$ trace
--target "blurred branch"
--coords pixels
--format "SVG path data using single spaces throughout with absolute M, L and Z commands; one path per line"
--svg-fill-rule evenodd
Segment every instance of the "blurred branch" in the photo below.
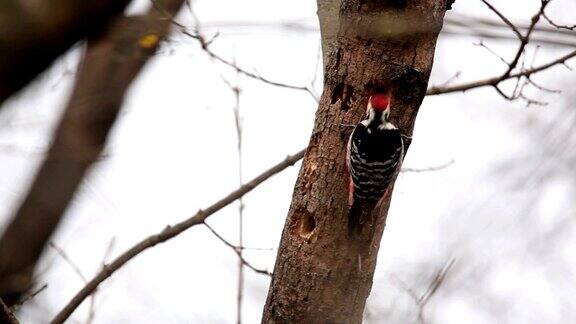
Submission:
M 90 301 L 90 305 L 87 318 L 85 324 L 89 324 L 92 323 L 96 314 L 96 306 L 95 308 L 96 296 L 98 289 L 94 290 L 90 297 L 91 297 Z M 101 266 L 101 270 L 103 270 L 106 266 L 106 262 L 110 255 L 114 246 L 115 242 L 115 237 L 112 237 L 112 238 L 109 242 L 102 259 Z M 87 281 L 85 281 L 86 285 Z
M 0 297 L 0 323 L 11 324 L 19 324 L 18 320 L 16 318 L 12 312 L 8 307 L 2 300 Z
M 510 29 L 506 24 L 496 20 L 453 13 L 451 13 L 445 20 L 443 29 L 440 35 L 468 37 L 477 37 L 508 41 L 513 40 L 518 40 L 517 35 L 504 32 Z M 319 33 L 318 27 L 310 21 L 299 19 L 276 22 L 259 22 L 237 21 L 215 22 L 203 24 L 203 29 L 218 31 L 223 31 L 220 36 L 242 33 L 242 32 L 251 34 L 250 30 L 265 30 L 267 33 L 274 29 L 282 30 L 299 34 L 306 33 Z M 537 34 L 530 38 L 532 43 L 544 44 L 556 46 L 569 47 L 576 47 L 576 34 L 569 30 L 561 30 L 549 27 L 535 26 L 534 30 Z M 513 23 L 520 32 L 526 31 L 529 26 L 519 23 Z
M 129 261 L 144 251 L 156 245 L 164 242 L 178 235 L 192 227 L 204 223 L 207 218 L 246 194 L 271 177 L 299 161 L 304 155 L 305 151 L 303 150 L 293 155 L 289 156 L 281 162 L 263 173 L 204 210 L 199 210 L 195 215 L 188 219 L 172 226 L 168 226 L 160 232 L 150 236 L 141 241 L 123 253 L 108 265 L 83 287 L 56 316 L 51 323 L 63 323 L 82 302 L 87 297 L 105 280 Z
M 447 274 L 454 264 L 455 262 L 455 258 L 451 258 L 444 266 L 442 269 L 438 271 L 429 285 L 428 288 L 424 294 L 419 297 L 418 303 L 424 306 L 437 291 L 444 281 Z
M 122 13 L 129 0 L 86 0 L 82 1 L 72 0 L 29 1 L 3 0 L 0 3 L 0 104 L 10 96 L 27 84 L 76 42 L 88 36 L 94 36 L 102 31 L 110 21 Z
M 259 269 L 250 264 L 242 255 L 241 252 L 243 250 L 242 246 L 238 246 L 234 245 L 225 239 L 219 234 L 210 226 L 206 223 L 204 221 L 204 225 L 222 242 L 233 250 L 237 255 L 239 259 L 243 266 L 245 266 L 257 273 L 269 276 L 273 275 L 272 274 L 272 273 L 266 270 Z
M 240 187 L 243 183 L 243 177 L 242 134 L 243 130 L 241 117 L 240 114 L 240 98 L 241 90 L 238 85 L 235 86 L 224 79 L 225 82 L 233 93 L 235 100 L 235 104 L 233 108 L 234 117 L 237 139 L 238 167 L 238 178 Z M 244 276 L 244 265 L 247 264 L 242 254 L 242 249 L 234 249 L 239 259 L 238 266 L 237 309 L 237 324 L 241 324 L 242 320 L 242 306 L 243 298 Z M 243 219 L 244 203 L 242 197 L 238 199 L 238 208 L 239 224 L 238 228 L 239 240 L 238 244 L 241 248 L 243 245 Z M 209 227 L 212 232 L 224 242 L 226 242 L 223 238 L 218 235 L 214 230 Z M 251 266 L 248 267 L 255 269 Z
M 394 276 L 393 278 L 399 288 L 407 293 L 411 297 L 418 308 L 418 322 L 421 324 L 425 324 L 424 313 L 424 309 L 429 301 L 442 285 L 449 271 L 455 263 L 455 258 L 450 258 L 448 262 L 435 274 L 433 279 L 429 284 L 425 292 L 419 296 L 414 290 L 409 287 L 402 281 L 398 278 Z
M 407 173 L 417 173 L 435 171 L 441 170 L 446 168 L 453 164 L 456 161 L 452 160 L 450 161 L 445 163 L 441 165 L 424 168 L 409 168 L 403 167 L 400 172 Z
M 128 87 L 148 60 L 154 54 L 159 42 L 167 34 L 170 24 L 154 8 L 146 16 L 117 18 L 105 33 L 94 39 L 90 39 L 84 59 L 79 68 L 75 87 L 62 119 L 54 135 L 52 146 L 24 200 L 0 240 L 0 294 L 8 304 L 18 300 L 18 296 L 31 286 L 32 276 L 36 263 L 51 236 L 56 229 L 69 204 L 88 169 L 98 158 L 104 147 L 108 134 L 114 123 L 121 107 Z M 176 13 L 184 0 L 164 0 L 165 7 L 168 11 Z
M 49 242 L 49 246 L 56 251 L 59 256 L 69 265 L 81 280 L 85 283 L 86 283 L 87 279 L 83 274 L 79 267 L 71 260 L 65 252 L 64 250 L 63 250 L 52 242 Z
M 29 301 L 34 298 L 43 291 L 48 288 L 48 284 L 44 283 L 46 284 L 44 284 L 35 290 L 30 293 L 26 296 L 17 302 L 11 308 L 17 310 L 19 306 L 21 306 L 28 302 Z
M 49 246 L 54 249 L 57 253 L 73 270 L 82 281 L 85 285 L 87 283 L 87 279 L 84 275 L 80 269 L 70 258 L 63 249 L 59 247 L 55 244 L 53 242 L 49 242 Z M 86 323 L 87 324 L 91 323 L 93 317 L 95 312 L 95 292 L 90 297 L 90 304 L 88 312 L 88 317 Z

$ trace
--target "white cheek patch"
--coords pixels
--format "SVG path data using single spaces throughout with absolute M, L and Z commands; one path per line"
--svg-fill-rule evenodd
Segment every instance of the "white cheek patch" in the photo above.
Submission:
M 369 106 L 369 107 L 367 111 L 368 115 L 368 118 L 362 121 L 361 120 L 361 124 L 365 126 L 366 127 L 368 127 L 369 124 L 371 124 L 375 117 L 375 113 L 373 109 Z
M 378 127 L 379 130 L 393 130 L 398 128 L 393 124 L 387 121 L 388 118 L 390 113 L 389 111 L 389 107 L 382 113 L 381 118 L 381 122 L 379 126 Z
M 378 127 L 378 129 L 383 130 L 394 130 L 398 128 L 393 124 L 389 122 L 386 122 Z

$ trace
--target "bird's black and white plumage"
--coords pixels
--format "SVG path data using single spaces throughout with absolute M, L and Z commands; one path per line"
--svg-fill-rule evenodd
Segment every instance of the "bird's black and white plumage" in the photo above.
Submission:
M 350 217 L 349 221 L 350 227 L 358 227 L 363 221 L 363 216 L 371 212 L 386 192 L 401 163 L 403 155 L 403 139 L 400 131 L 395 125 L 388 121 L 390 110 L 390 102 L 389 95 L 383 94 L 376 94 L 370 98 L 367 110 L 367 118 L 359 123 L 354 129 L 350 137 L 348 144 L 347 164 L 350 172 Z

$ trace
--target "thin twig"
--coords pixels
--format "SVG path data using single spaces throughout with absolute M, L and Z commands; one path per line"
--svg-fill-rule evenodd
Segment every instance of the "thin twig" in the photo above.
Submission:
M 238 169 L 238 178 L 240 187 L 243 183 L 243 167 L 242 162 L 243 158 L 242 153 L 242 134 L 243 128 L 240 113 L 240 98 L 241 90 L 239 86 L 234 86 L 230 83 L 226 82 L 233 93 L 235 98 L 235 104 L 233 109 L 237 139 Z M 237 299 L 237 324 L 242 324 L 242 319 L 243 288 L 244 286 L 244 266 L 246 262 L 243 257 L 242 249 L 235 249 L 239 259 L 238 264 L 238 276 Z M 239 233 L 239 239 L 238 246 L 243 247 L 243 219 L 244 203 L 242 197 L 238 199 L 238 211 L 239 225 L 238 229 Z
M 452 13 L 450 17 L 446 17 L 444 21 L 445 25 L 452 25 L 461 27 L 468 29 L 490 27 L 498 29 L 504 28 L 508 29 L 510 28 L 507 24 L 503 24 L 496 20 L 486 18 L 467 15 L 462 14 Z M 569 30 L 539 26 L 535 26 L 534 29 L 536 32 L 547 33 L 546 37 L 555 36 L 576 36 Z M 513 23 L 520 32 L 525 31 L 529 28 L 529 24 L 517 22 L 518 23 Z
M 245 266 L 257 273 L 269 276 L 272 276 L 272 273 L 266 270 L 259 269 L 250 264 L 241 254 L 242 248 L 231 243 L 224 238 L 218 233 L 210 226 L 206 223 L 204 221 L 204 225 L 222 242 L 233 250 L 237 255 L 241 263 Z
M 483 41 L 481 41 L 477 43 L 473 43 L 473 45 L 480 46 L 484 48 L 490 53 L 496 57 L 505 64 L 508 65 L 508 63 L 503 57 L 498 54 L 493 50 L 483 43 Z
M 570 26 L 568 25 L 562 25 L 556 24 L 553 20 L 549 18 L 545 12 L 543 12 L 542 15 L 548 23 L 558 29 L 563 29 L 571 31 L 574 31 L 576 28 L 576 24 Z
M 543 12 L 544 12 L 545 8 L 549 2 L 549 0 L 542 0 L 540 9 L 537 14 L 532 17 L 531 23 L 525 35 L 520 35 L 520 44 L 515 56 L 511 63 L 510 62 L 507 71 L 500 77 L 503 79 L 507 78 L 510 74 L 516 67 L 518 63 L 520 58 L 524 52 L 525 47 L 526 47 L 530 40 L 530 37 L 536 25 L 540 19 Z
M 491 4 L 488 1 L 484 0 L 480 0 L 492 11 L 515 33 L 517 37 L 521 40 L 524 38 L 516 26 L 505 16 Z
M 49 246 L 56 251 L 59 256 L 69 265 L 81 280 L 85 283 L 87 282 L 87 279 L 79 268 L 69 257 L 64 250 L 59 247 L 52 242 L 49 242 Z
M 11 307 L 16 310 L 16 309 L 29 301 L 34 298 L 43 291 L 48 288 L 48 284 L 45 283 L 37 289 L 32 292 L 20 300 Z
M 208 54 L 211 58 L 233 69 L 238 73 L 248 77 L 262 82 L 270 85 L 288 89 L 299 90 L 304 91 L 311 95 L 315 101 L 319 101 L 319 99 L 315 93 L 307 86 L 297 86 L 271 80 L 260 75 L 246 70 L 238 66 L 238 65 L 223 58 L 211 50 L 209 46 L 211 42 L 207 41 L 202 35 L 198 33 L 195 36 L 186 30 L 180 30 L 183 34 L 198 40 L 199 41 L 204 52 Z
M 491 86 L 503 97 L 508 100 L 512 100 L 521 99 L 525 100 L 528 106 L 533 104 L 538 105 L 543 105 L 547 104 L 527 97 L 524 92 L 525 87 L 530 84 L 536 84 L 529 78 L 532 74 L 558 64 L 565 64 L 566 60 L 576 55 L 575 51 L 550 63 L 537 68 L 532 68 L 528 70 L 524 69 L 526 47 L 530 42 L 532 34 L 536 28 L 536 26 L 542 16 L 545 16 L 545 9 L 551 0 L 541 0 L 541 4 L 537 13 L 533 16 L 525 34 L 522 34 L 517 27 L 500 12 L 486 0 L 480 0 L 485 4 L 516 34 L 520 41 L 520 43 L 512 61 L 509 63 L 482 43 L 478 44 L 484 47 L 508 65 L 507 69 L 498 77 L 488 79 L 451 87 L 433 87 L 428 90 L 427 94 L 432 95 L 457 91 L 463 91 L 472 88 L 487 86 Z M 507 94 L 500 88 L 500 83 L 510 79 L 516 79 L 516 84 L 511 94 Z M 513 73 L 517 67 L 519 72 Z
M 452 83 L 452 82 L 460 77 L 462 73 L 461 71 L 457 71 L 457 72 L 440 85 L 440 86 L 444 87 L 447 86 Z
M 449 26 L 444 26 L 442 31 L 442 35 L 453 36 L 465 36 L 463 37 L 474 36 L 483 39 L 491 39 L 499 41 L 503 41 L 507 44 L 512 40 L 516 40 L 516 37 L 512 38 L 509 36 L 501 33 L 482 30 L 477 30 L 471 29 L 462 31 L 457 28 Z M 546 34 L 542 36 L 531 36 L 531 43 L 538 44 L 549 45 L 557 47 L 561 47 L 576 48 L 576 38 L 563 38 L 561 39 L 548 37 Z
M 172 226 L 168 226 L 160 232 L 150 236 L 141 241 L 123 253 L 108 265 L 103 268 L 99 273 L 82 288 L 56 316 L 51 323 L 63 323 L 82 302 L 86 298 L 98 287 L 100 283 L 107 279 L 129 261 L 144 251 L 156 245 L 164 242 L 180 234 L 193 226 L 204 223 L 207 218 L 249 192 L 274 175 L 293 165 L 304 156 L 305 151 L 303 150 L 293 155 L 289 156 L 281 162 L 263 173 L 207 208 L 203 210 L 199 210 L 195 215 L 184 221 Z
M 85 285 L 88 281 L 84 275 L 80 269 L 71 259 L 64 250 L 52 242 L 49 242 L 49 246 L 56 251 L 59 256 L 70 266 L 77 275 L 83 282 Z M 95 296 L 96 290 L 90 297 L 90 302 L 87 319 L 86 320 L 86 324 L 90 324 L 92 322 L 95 312 Z
M 454 163 L 456 161 L 452 160 L 451 160 L 441 165 L 424 168 L 406 168 L 402 167 L 401 172 L 406 173 L 420 173 L 425 172 L 436 171 L 444 169 L 448 167 Z
M 96 313 L 96 304 L 95 306 L 96 300 L 96 295 L 98 291 L 97 288 L 91 295 L 90 304 L 88 312 L 88 315 L 85 324 L 89 324 L 92 323 L 95 317 Z M 103 256 L 101 264 L 101 268 L 102 270 L 106 266 L 106 262 L 110 255 L 112 251 L 115 244 L 116 238 L 112 237 L 108 244 L 108 245 Z
M 218 35 L 217 34 L 209 40 L 200 32 L 197 20 L 194 13 L 192 6 L 189 6 L 188 9 L 196 21 L 197 24 L 194 32 L 190 32 L 186 26 L 176 21 L 174 16 L 168 13 L 164 9 L 162 12 L 165 16 L 165 18 L 170 20 L 173 25 L 177 27 L 182 34 L 198 41 L 202 50 L 211 58 L 225 65 L 234 69 L 238 73 L 248 77 L 270 85 L 289 89 L 305 91 L 313 97 L 316 102 L 320 100 L 311 88 L 307 86 L 297 86 L 271 80 L 260 75 L 246 70 L 234 63 L 225 59 L 211 50 L 210 46 Z M 152 0 L 155 6 L 159 6 L 155 0 Z

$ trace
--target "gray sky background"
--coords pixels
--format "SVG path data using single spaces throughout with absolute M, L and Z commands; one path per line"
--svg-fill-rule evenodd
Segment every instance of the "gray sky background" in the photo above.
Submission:
M 417 119 L 414 140 L 403 166 L 421 168 L 455 162 L 447 168 L 436 172 L 400 174 L 395 192 L 367 310 L 367 322 L 407 323 L 416 321 L 417 311 L 406 292 L 399 288 L 398 280 L 422 294 L 433 276 L 452 256 L 456 259 L 446 282 L 425 308 L 426 323 L 565 323 L 576 316 L 573 294 L 575 247 L 573 235 L 575 184 L 571 164 L 558 171 L 558 162 L 568 162 L 574 114 L 574 75 L 561 65 L 534 77 L 539 83 L 565 91 L 560 95 L 529 89 L 526 94 L 550 104 L 546 107 L 525 107 L 525 103 L 504 101 L 492 88 L 426 98 Z M 195 40 L 174 35 L 135 83 L 107 147 L 105 158 L 90 171 L 53 242 L 63 249 L 88 278 L 99 270 L 112 239 L 113 243 L 108 261 L 147 235 L 186 218 L 238 187 L 234 96 L 222 79 L 242 87 L 240 106 L 244 129 L 244 179 L 248 180 L 307 145 L 317 104 L 308 93 L 274 87 L 238 75 L 231 69 L 209 59 Z M 232 323 L 236 320 L 236 254 L 200 225 L 172 240 L 143 253 L 102 285 L 96 296 L 96 323 Z M 219 1 L 197 0 L 193 6 L 207 36 L 220 31 L 212 51 L 268 78 L 295 85 L 308 85 L 317 72 L 316 92 L 321 93 L 321 66 L 318 62 L 319 33 L 279 27 L 221 27 L 226 22 L 270 25 L 296 21 L 317 29 L 315 1 Z M 67 54 L 37 82 L 10 102 L 0 116 L 0 231 L 11 215 L 49 143 L 49 136 L 70 90 L 78 51 Z M 245 197 L 245 246 L 273 249 L 246 252 L 246 258 L 255 266 L 271 270 L 300 163 L 268 181 Z M 440 36 L 430 85 L 440 84 L 461 72 L 455 83 L 495 76 L 507 67 L 483 48 L 474 44 L 480 38 Z M 49 287 L 23 308 L 24 323 L 46 323 L 83 285 L 82 279 L 50 248 L 44 257 L 40 281 Z M 246 269 L 244 322 L 259 322 L 270 279 Z M 237 204 L 233 204 L 207 221 L 229 241 L 237 241 Z M 515 0 L 494 2 L 512 20 L 528 23 L 540 1 Z M 478 0 L 459 0 L 448 15 L 463 14 L 496 19 Z M 555 0 L 547 13 L 567 23 L 576 21 L 576 3 L 570 0 Z M 509 59 L 517 47 L 516 42 L 485 40 L 485 44 Z M 540 49 L 534 62 L 543 63 L 569 51 L 565 48 L 547 46 Z M 86 301 L 74 314 L 72 322 L 84 323 L 88 309 Z M 129 10 L 134 13 L 146 7 L 147 1 L 140 1 Z M 191 25 L 190 16 L 184 11 L 178 21 Z

